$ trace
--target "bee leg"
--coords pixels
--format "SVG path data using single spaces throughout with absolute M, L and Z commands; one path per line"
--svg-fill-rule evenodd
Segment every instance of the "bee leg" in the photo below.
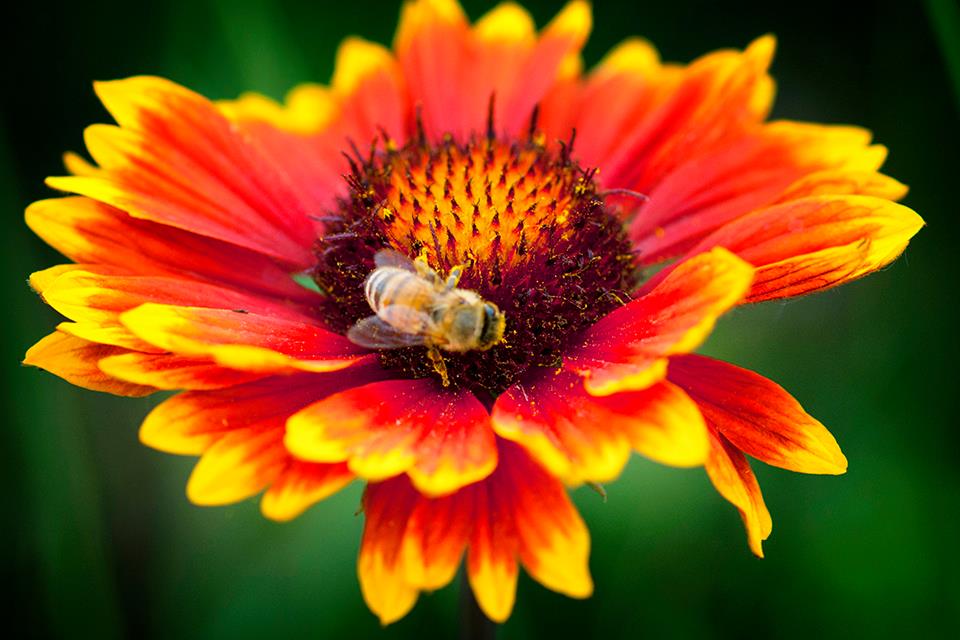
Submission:
M 464 269 L 464 265 L 455 265 L 450 271 L 446 280 L 445 287 L 448 291 L 454 289 L 457 285 L 462 275 Z
M 438 284 L 440 280 L 439 276 L 429 265 L 425 251 L 419 255 L 413 262 L 414 268 L 416 269 L 417 275 L 428 280 L 433 283 Z
M 445 362 L 439 350 L 436 346 L 430 346 L 428 349 L 428 357 L 432 364 L 435 371 L 440 375 L 443 387 L 448 387 L 450 383 Z

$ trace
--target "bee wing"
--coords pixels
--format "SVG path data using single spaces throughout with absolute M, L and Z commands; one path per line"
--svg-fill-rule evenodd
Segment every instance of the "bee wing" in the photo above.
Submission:
M 433 327 L 433 322 L 427 313 L 406 305 L 400 304 L 393 304 L 385 307 L 379 310 L 378 316 L 388 324 L 394 327 L 402 328 L 401 330 L 407 333 L 418 334 L 428 333 Z
M 386 322 L 377 316 L 373 315 L 360 320 L 350 328 L 347 334 L 348 339 L 357 345 L 373 349 L 387 349 L 422 345 L 426 342 L 423 335 L 401 331 Z
M 382 249 L 374 255 L 374 261 L 377 267 L 391 267 L 403 269 L 414 273 L 418 273 L 414 263 L 410 258 L 399 252 L 393 249 Z
M 436 285 L 441 282 L 439 275 L 424 261 L 419 260 L 415 261 L 411 259 L 407 256 L 393 249 L 382 249 L 375 254 L 374 259 L 377 268 L 386 267 L 399 268 L 414 273 L 423 278 L 425 278 Z

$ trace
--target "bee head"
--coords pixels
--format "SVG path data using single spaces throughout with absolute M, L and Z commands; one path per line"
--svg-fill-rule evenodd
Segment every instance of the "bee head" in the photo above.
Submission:
M 502 340 L 505 328 L 505 316 L 495 304 L 486 301 L 483 306 L 483 320 L 478 345 L 481 350 L 486 350 L 494 346 Z

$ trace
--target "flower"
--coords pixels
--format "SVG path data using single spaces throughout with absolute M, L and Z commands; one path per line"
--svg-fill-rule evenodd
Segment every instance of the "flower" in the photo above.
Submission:
M 907 188 L 878 171 L 887 153 L 863 129 L 769 120 L 773 39 L 763 36 L 742 51 L 716 51 L 686 66 L 663 64 L 649 43 L 629 39 L 586 73 L 578 56 L 590 28 L 589 6 L 573 0 L 539 34 L 524 9 L 506 2 L 471 26 L 454 0 L 415 0 L 405 3 L 393 50 L 352 37 L 341 45 L 331 86 L 298 86 L 282 104 L 254 94 L 216 104 L 165 79 L 142 77 L 96 84 L 97 93 L 118 124 L 87 128 L 86 143 L 94 164 L 68 153 L 68 177 L 50 178 L 49 186 L 75 195 L 36 202 L 27 209 L 27 224 L 73 262 L 32 274 L 31 286 L 68 320 L 29 350 L 24 361 L 88 389 L 133 396 L 178 389 L 147 416 L 140 430 L 143 443 L 167 452 L 201 456 L 188 483 L 188 498 L 200 505 L 228 504 L 263 492 L 262 511 L 270 519 L 289 520 L 358 477 L 367 482 L 359 573 L 364 599 L 385 624 L 406 615 L 421 592 L 448 584 L 464 556 L 468 578 L 483 612 L 497 622 L 510 616 L 519 564 L 546 587 L 579 598 L 592 592 L 587 529 L 567 496 L 566 486 L 613 481 L 634 451 L 670 466 L 704 466 L 716 489 L 741 512 L 754 554 L 771 531 L 771 519 L 745 455 L 802 473 L 843 473 L 848 465 L 832 435 L 783 389 L 757 374 L 694 353 L 720 315 L 737 305 L 813 293 L 857 278 L 891 263 L 924 222 L 898 203 Z M 344 337 L 352 325 L 373 312 L 362 290 L 377 252 L 386 248 L 424 260 L 442 276 L 462 264 L 460 286 L 497 305 L 507 318 L 503 340 L 489 349 L 442 353 L 449 380 L 423 347 L 369 350 Z

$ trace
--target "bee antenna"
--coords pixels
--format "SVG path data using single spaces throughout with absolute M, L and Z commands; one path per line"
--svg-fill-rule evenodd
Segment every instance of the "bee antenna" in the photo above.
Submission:
M 616 188 L 603 191 L 597 194 L 602 198 L 615 195 L 621 195 L 631 197 L 644 202 L 651 200 L 649 196 L 640 192 L 634 190 L 623 188 Z
M 353 238 L 357 238 L 357 234 L 352 232 L 343 232 L 345 233 L 332 234 L 323 236 L 322 240 L 327 241 L 333 241 Z

